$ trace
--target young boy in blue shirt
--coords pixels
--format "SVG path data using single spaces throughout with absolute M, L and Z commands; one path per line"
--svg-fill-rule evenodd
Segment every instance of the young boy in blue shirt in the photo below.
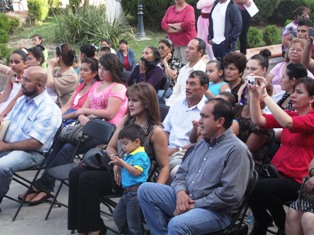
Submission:
M 150 160 L 142 145 L 145 133 L 140 125 L 130 124 L 123 128 L 119 133 L 118 138 L 121 144 L 123 152 L 125 153 L 123 159 L 116 156 L 111 157 L 111 163 L 119 166 L 123 169 L 121 170 L 122 186 L 124 190 L 123 195 L 115 209 L 113 214 L 113 218 L 118 228 L 120 233 L 124 234 L 139 235 L 144 234 L 143 223 L 143 215 L 137 197 L 137 190 L 141 184 L 147 181 L 150 167 Z

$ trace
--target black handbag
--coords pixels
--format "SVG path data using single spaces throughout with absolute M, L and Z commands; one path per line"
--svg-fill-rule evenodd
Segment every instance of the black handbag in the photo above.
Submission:
M 70 143 L 74 144 L 78 144 L 83 134 L 83 127 L 78 120 L 77 120 L 64 127 L 61 132 L 58 138 L 59 141 L 62 142 Z M 89 137 L 88 135 L 84 135 L 81 141 L 82 142 L 84 142 L 89 139 Z
M 281 178 L 280 174 L 279 173 L 275 166 L 272 164 L 265 164 L 261 166 L 260 173 L 263 177 L 268 178 Z
M 111 183 L 112 187 L 111 192 L 116 193 L 122 190 L 121 189 L 118 185 L 117 187 L 114 177 L 113 165 L 109 165 L 110 159 L 108 153 L 104 150 L 96 147 L 91 149 L 85 153 L 82 160 L 82 164 L 86 166 L 88 168 L 95 170 L 103 170 L 108 171 L 109 175 L 109 179 Z
M 101 149 L 96 147 L 91 149 L 85 153 L 82 160 L 83 164 L 87 166 L 88 167 L 96 169 L 107 168 L 113 168 L 109 165 L 110 159 L 110 158 L 105 150 Z

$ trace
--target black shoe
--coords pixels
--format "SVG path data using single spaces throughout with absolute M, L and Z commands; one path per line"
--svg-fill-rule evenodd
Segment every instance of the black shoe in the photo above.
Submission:
M 256 220 L 253 227 L 252 232 L 251 230 L 250 235 L 266 235 L 267 233 L 268 226 L 269 227 L 273 225 L 273 221 L 271 217 L 269 215 L 268 221 L 262 221 Z
M 276 234 L 277 235 L 285 235 L 285 233 L 284 229 L 278 228 L 278 230 Z
M 107 233 L 107 229 L 105 226 L 104 228 L 100 230 L 99 235 L 106 235 Z
M 257 221 L 255 221 L 255 223 L 251 232 L 250 231 L 250 235 L 266 235 L 267 233 L 268 224 L 263 222 Z

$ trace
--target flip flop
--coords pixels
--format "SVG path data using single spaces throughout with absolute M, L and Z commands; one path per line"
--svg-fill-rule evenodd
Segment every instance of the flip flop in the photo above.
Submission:
M 25 197 L 25 202 L 27 202 L 27 203 L 35 197 L 39 192 L 34 190 L 34 189 L 29 190 L 31 191 L 27 191 L 23 193 L 18 195 L 18 199 L 19 201 L 23 201 Z
M 53 194 L 49 194 L 45 192 L 40 192 L 28 202 L 29 206 L 39 205 L 40 204 L 46 202 L 47 199 L 55 197 L 54 196 Z

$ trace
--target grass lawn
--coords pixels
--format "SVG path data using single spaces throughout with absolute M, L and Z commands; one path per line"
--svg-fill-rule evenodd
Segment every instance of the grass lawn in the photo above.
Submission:
M 19 40 L 24 39 L 31 39 L 31 36 L 35 34 L 40 34 L 44 39 L 44 46 L 48 48 L 49 53 L 49 57 L 53 56 L 54 49 L 59 43 L 55 41 L 55 31 L 57 27 L 57 23 L 56 18 L 52 16 L 47 18 L 42 24 L 30 27 L 28 26 L 24 26 L 17 30 L 15 34 L 11 36 L 11 40 L 10 47 L 16 48 Z M 144 40 L 140 41 L 134 40 L 129 41 L 129 47 L 133 49 L 135 53 L 138 62 L 142 54 L 143 49 L 147 46 L 153 46 L 158 47 L 158 41 L 167 35 L 162 32 L 156 33 L 149 31 L 145 31 L 146 37 L 147 35 L 148 40 Z M 79 54 L 79 46 L 73 46 Z M 136 29 L 134 31 L 136 34 Z M 119 48 L 114 48 L 117 49 Z

